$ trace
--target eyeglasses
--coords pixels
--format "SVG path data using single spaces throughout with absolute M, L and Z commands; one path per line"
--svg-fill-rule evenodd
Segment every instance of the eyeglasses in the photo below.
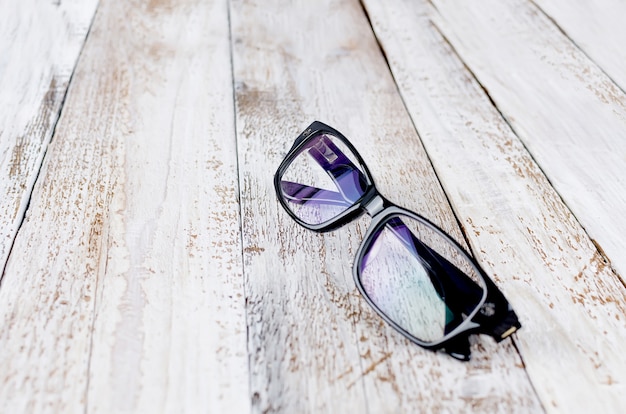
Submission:
M 297 139 L 275 174 L 274 183 L 280 203 L 295 221 L 306 228 L 318 232 L 330 231 L 346 224 L 365 213 L 372 217 L 372 222 L 357 252 L 353 268 L 353 274 L 356 286 L 367 302 L 386 322 L 411 341 L 425 348 L 433 350 L 442 349 L 455 358 L 466 361 L 470 359 L 469 335 L 475 333 L 488 334 L 500 342 L 521 327 L 517 316 L 504 296 L 472 257 L 453 239 L 442 230 L 422 216 L 393 204 L 378 192 L 366 165 L 351 143 L 335 129 L 316 121 L 311 124 Z

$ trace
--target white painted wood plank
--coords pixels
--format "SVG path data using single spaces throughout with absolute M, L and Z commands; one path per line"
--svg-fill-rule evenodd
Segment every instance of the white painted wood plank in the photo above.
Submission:
M 474 360 L 466 364 L 412 345 L 386 326 L 367 306 L 357 292 L 350 273 L 354 254 L 369 218 L 331 233 L 319 236 L 296 225 L 278 205 L 272 184 L 273 174 L 295 138 L 314 119 L 322 120 L 344 132 L 358 148 L 371 168 L 381 192 L 404 205 L 432 218 L 461 240 L 459 228 L 421 146 L 359 3 L 327 1 L 290 3 L 287 13 L 282 1 L 255 2 L 231 0 L 231 12 L 241 190 L 246 290 L 253 411 L 312 412 L 428 412 L 441 411 L 528 412 L 542 409 L 511 340 L 498 345 L 483 336 L 473 343 Z
M 436 23 L 483 85 L 566 203 L 589 234 L 609 257 L 612 265 L 621 275 L 626 274 L 626 259 L 624 255 L 626 227 L 626 142 L 623 137 L 626 126 L 626 95 L 592 62 L 562 34 L 551 22 L 530 3 L 519 0 L 467 2 L 461 7 L 451 2 L 438 0 L 433 2 L 438 11 Z
M 232 86 L 226 1 L 185 0 L 175 3 L 122 2 L 102 1 L 94 26 L 79 63 L 55 137 L 50 146 L 25 223 L 15 242 L 0 292 L 0 412 L 246 412 L 250 409 L 244 306 Z
M 459 58 L 431 22 L 437 12 L 428 1 L 391 0 L 385 3 L 367 0 L 365 4 L 407 106 L 458 217 L 464 225 L 470 242 L 480 261 L 497 279 L 518 312 L 524 325 L 516 339 L 530 378 L 546 409 L 555 412 L 622 412 L 626 407 L 624 396 L 626 361 L 622 348 L 626 340 L 626 295 L 618 276 L 610 269 L 585 232 L 561 200 L 537 165 Z M 510 117 L 520 120 L 526 113 L 513 111 Z M 472 63 L 479 65 L 487 63 L 474 58 Z
M 4 267 L 16 233 L 22 221 L 25 209 L 45 151 L 58 117 L 63 97 L 96 8 L 97 0 L 53 2 L 40 2 L 32 0 L 1 0 L 0 5 L 0 232 L 0 270 Z
M 622 90 L 626 90 L 626 50 L 623 46 L 626 42 L 626 25 L 624 21 L 626 14 L 626 2 L 619 0 L 533 0 L 560 28 L 571 39 L 614 81 L 619 85 Z

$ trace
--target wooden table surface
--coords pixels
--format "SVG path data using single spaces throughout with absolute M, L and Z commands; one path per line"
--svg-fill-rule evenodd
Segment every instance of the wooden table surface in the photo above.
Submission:
M 617 0 L 296 0 L 292 1 L 196 0 L 0 0 L 0 413 L 158 413 L 335 412 L 339 413 L 498 412 L 626 413 L 626 89 L 626 2 Z M 472 336 L 472 360 L 467 364 L 413 345 L 380 320 L 359 295 L 351 276 L 352 259 L 370 219 L 366 216 L 334 232 L 320 235 L 297 226 L 278 205 L 272 183 L 273 174 L 297 135 L 314 119 L 330 124 L 348 136 L 366 160 L 381 192 L 393 201 L 430 218 L 467 247 L 510 300 L 524 327 L 499 345 L 487 336 Z

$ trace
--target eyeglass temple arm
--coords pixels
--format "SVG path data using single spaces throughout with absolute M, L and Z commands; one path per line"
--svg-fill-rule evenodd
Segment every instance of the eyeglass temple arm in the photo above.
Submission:
M 365 192 L 368 180 L 358 167 L 350 160 L 332 140 L 325 135 L 321 135 L 311 140 L 307 146 L 309 149 L 308 153 L 316 162 L 329 176 L 346 201 L 351 205 L 359 199 Z
M 351 206 L 354 202 L 346 199 L 341 193 L 330 190 L 321 189 L 319 188 L 284 180 L 281 180 L 281 188 L 286 199 L 290 202 L 298 204 L 316 203 L 326 205 L 333 205 L 347 207 Z

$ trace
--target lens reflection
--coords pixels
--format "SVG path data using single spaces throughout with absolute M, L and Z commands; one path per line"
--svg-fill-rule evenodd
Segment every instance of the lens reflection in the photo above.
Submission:
M 388 219 L 373 235 L 358 266 L 358 273 L 361 284 L 366 294 L 377 308 L 400 327 L 421 341 L 428 343 L 438 341 L 455 328 L 470 314 L 474 311 L 481 301 L 485 289 L 482 279 L 469 259 L 440 233 L 433 228 L 420 221 L 407 216 L 398 216 Z
M 352 153 L 339 139 L 328 134 L 320 134 L 309 140 L 289 165 L 281 178 L 282 197 L 286 200 L 289 208 L 296 216 L 308 224 L 320 224 L 328 221 L 338 216 L 354 204 L 365 193 L 367 186 L 365 177 L 356 158 Z

